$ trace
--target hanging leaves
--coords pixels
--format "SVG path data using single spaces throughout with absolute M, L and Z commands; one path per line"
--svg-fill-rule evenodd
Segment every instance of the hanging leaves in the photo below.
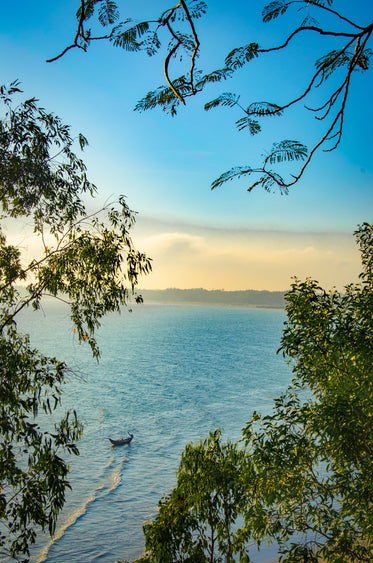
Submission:
M 119 12 L 117 4 L 112 0 L 101 0 L 99 6 L 98 19 L 102 26 L 112 25 L 118 20 L 119 16 Z
M 235 106 L 238 102 L 240 98 L 240 96 L 235 94 L 229 93 L 223 93 L 223 94 L 211 101 L 205 104 L 204 108 L 205 110 L 209 110 L 217 107 L 221 105 L 231 107 Z
M 140 38 L 149 31 L 149 26 L 148 22 L 141 22 L 129 28 L 122 30 L 132 20 L 125 20 L 127 21 L 119 25 L 114 28 L 110 37 L 110 41 L 116 46 L 122 48 L 127 51 L 132 52 L 141 50 L 143 46 L 142 42 L 140 42 Z
M 268 162 L 272 164 L 277 163 L 293 161 L 305 160 L 308 154 L 308 150 L 306 146 L 301 143 L 297 141 L 289 140 L 285 140 L 278 143 L 274 143 L 271 150 L 270 154 L 266 157 L 265 162 Z
M 261 131 L 261 127 L 258 121 L 254 120 L 247 116 L 236 121 L 236 125 L 239 131 L 240 130 L 241 131 L 247 128 L 249 129 L 251 135 L 255 135 Z
M 248 62 L 257 57 L 258 57 L 259 45 L 253 42 L 246 46 L 238 48 L 233 49 L 227 56 L 225 60 L 225 66 L 235 70 L 244 66 Z
M 246 110 L 247 115 L 254 115 L 262 117 L 263 116 L 279 116 L 283 114 L 283 109 L 279 105 L 268 102 L 255 102 L 250 104 Z
M 285 0 L 276 0 L 265 6 L 262 12 L 262 17 L 264 22 L 268 22 L 286 13 L 289 6 L 294 2 Z
M 228 181 L 230 181 L 239 177 L 245 176 L 249 175 L 253 173 L 253 169 L 248 166 L 245 167 L 241 166 L 237 166 L 224 173 L 212 183 L 211 188 L 212 189 L 219 187 Z

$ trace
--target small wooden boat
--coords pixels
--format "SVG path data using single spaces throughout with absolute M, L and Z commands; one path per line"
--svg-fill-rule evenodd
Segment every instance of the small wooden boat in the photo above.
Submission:
M 109 439 L 109 440 L 113 446 L 120 446 L 125 444 L 129 444 L 132 440 L 133 438 L 133 434 L 129 434 L 129 436 L 125 438 L 122 438 L 118 440 L 114 440 L 110 438 Z

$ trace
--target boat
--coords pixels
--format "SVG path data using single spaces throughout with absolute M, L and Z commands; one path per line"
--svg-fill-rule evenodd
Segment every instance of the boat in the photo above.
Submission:
M 133 438 L 133 434 L 129 434 L 129 436 L 125 438 L 122 438 L 118 440 L 113 440 L 115 439 L 108 438 L 112 445 L 115 446 L 120 446 L 125 444 L 129 444 L 132 440 Z

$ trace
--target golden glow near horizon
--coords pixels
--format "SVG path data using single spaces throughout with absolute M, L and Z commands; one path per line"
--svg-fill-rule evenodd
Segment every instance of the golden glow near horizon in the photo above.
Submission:
M 340 289 L 349 283 L 358 281 L 358 275 L 361 270 L 360 256 L 352 233 L 289 232 L 278 230 L 257 230 L 226 228 L 214 228 L 198 225 L 177 224 L 139 215 L 133 236 L 135 246 L 152 258 L 153 272 L 149 275 L 139 279 L 139 286 L 144 289 L 165 289 L 171 287 L 186 289 L 194 288 L 236 290 L 250 289 L 276 291 L 289 289 L 293 276 L 303 279 L 310 277 L 317 280 L 325 290 L 335 286 Z M 9 243 L 17 246 L 21 251 L 26 262 L 34 257 L 44 255 L 41 240 L 30 231 L 30 226 L 17 221 L 5 230 Z M 53 239 L 49 238 L 48 243 L 53 247 Z
M 140 227 L 136 234 L 136 242 L 139 248 L 147 253 L 153 260 L 153 271 L 151 275 L 141 280 L 140 285 L 145 289 L 161 289 L 169 287 L 176 287 L 185 289 L 200 287 L 207 289 L 241 290 L 246 289 L 285 290 L 289 287 L 293 276 L 303 279 L 309 277 L 318 280 L 321 285 L 327 289 L 335 286 L 339 288 L 356 281 L 361 268 L 359 253 L 353 236 L 346 233 L 311 233 L 271 231 L 221 230 L 193 227 L 168 230 L 160 225 L 154 226 L 153 231 L 149 225 L 144 232 Z
M 252 62 L 248 70 L 236 73 L 226 85 L 216 85 L 187 103 L 173 120 L 162 111 L 134 112 L 135 104 L 151 89 L 165 82 L 159 61 L 105 48 L 99 42 L 84 54 L 71 51 L 57 63 L 46 64 L 45 59 L 57 53 L 66 42 L 66 29 L 72 22 L 69 3 L 53 3 L 53 17 L 45 17 L 51 10 L 49 5 L 43 0 L 35 3 L 23 2 L 16 19 L 12 2 L 2 2 L 4 31 L 0 38 L 2 51 L 8 55 L 2 59 L 3 82 L 7 83 L 17 78 L 22 82 L 20 100 L 37 96 L 41 105 L 71 125 L 74 136 L 81 131 L 90 142 L 83 155 L 90 180 L 98 186 L 97 198 L 88 204 L 90 208 L 114 199 L 121 193 L 126 194 L 130 207 L 139 212 L 133 238 L 135 247 L 153 257 L 153 273 L 139 282 L 141 287 L 159 289 L 170 287 L 218 289 L 253 289 L 286 290 L 295 274 L 301 279 L 310 276 L 326 287 L 341 287 L 356 280 L 361 269 L 359 255 L 352 233 L 360 222 L 372 220 L 373 198 L 373 174 L 370 139 L 373 107 L 371 103 L 372 73 L 356 74 L 349 95 L 343 126 L 343 137 L 336 151 L 318 152 L 299 183 L 292 188 L 287 197 L 257 189 L 247 194 L 249 177 L 210 192 L 211 182 L 233 166 L 258 166 L 273 143 L 285 139 L 295 139 L 311 147 L 320 138 L 319 123 L 310 112 L 304 113 L 302 103 L 280 119 L 263 120 L 263 132 L 257 137 L 236 129 L 235 122 L 240 116 L 236 108 L 222 108 L 206 112 L 203 105 L 224 91 L 236 92 L 244 105 L 263 99 L 275 102 L 288 101 L 299 95 L 299 84 L 307 84 L 314 71 L 314 63 L 323 53 L 322 46 L 307 36 L 304 43 L 294 42 L 276 58 L 274 54 Z M 240 2 L 234 10 L 226 3 L 216 0 L 197 26 L 203 42 L 201 53 L 205 71 L 220 67 L 228 52 L 247 41 L 248 36 L 268 47 L 277 44 L 284 32 L 283 23 L 271 24 L 279 35 L 268 35 L 268 27 L 261 19 L 262 3 Z M 6 232 L 10 244 L 13 240 L 28 257 L 43 255 L 42 246 L 29 235 L 33 225 L 23 226 L 18 223 Z M 341 0 L 341 11 L 346 15 L 366 12 L 366 2 Z M 228 31 L 215 40 L 218 29 Z M 136 8 L 147 13 L 148 7 Z M 293 18 L 304 17 L 295 12 Z

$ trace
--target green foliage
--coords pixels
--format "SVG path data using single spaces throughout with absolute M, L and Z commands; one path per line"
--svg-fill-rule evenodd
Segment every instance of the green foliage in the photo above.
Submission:
M 268 22 L 272 20 L 285 13 L 292 2 L 283 0 L 275 0 L 269 4 L 263 9 L 262 13 L 263 21 Z
M 231 107 L 235 106 L 238 102 L 240 98 L 240 96 L 230 93 L 224 93 L 217 98 L 205 104 L 204 109 L 207 111 L 211 109 L 219 106 L 219 105 Z
M 105 0 L 100 2 L 99 7 L 98 19 L 102 26 L 112 25 L 119 17 L 119 13 L 118 8 L 116 4 L 113 0 Z
M 251 167 L 236 167 L 222 174 L 219 178 L 214 181 L 212 185 L 212 189 L 219 187 L 223 184 L 238 177 L 239 177 L 252 174 L 253 170 Z
M 158 516 L 144 528 L 147 553 L 140 561 L 148 563 L 186 561 L 249 561 L 249 544 L 273 543 L 278 546 L 282 561 L 296 563 L 328 561 L 332 563 L 371 562 L 373 554 L 373 226 L 365 223 L 355 233 L 361 251 L 363 267 L 360 283 L 348 285 L 343 292 L 325 291 L 313 280 L 295 281 L 287 295 L 287 316 L 280 349 L 292 367 L 294 376 L 292 384 L 274 403 L 272 413 L 265 417 L 255 412 L 243 431 L 245 449 L 241 450 L 234 444 L 220 444 L 220 432 L 212 433 L 206 441 L 187 446 L 182 456 L 177 476 L 177 486 L 160 502 Z M 244 525 L 238 528 L 237 516 L 243 517 Z
M 241 472 L 244 460 L 243 451 L 229 441 L 223 445 L 220 441 L 220 431 L 210 432 L 209 438 L 196 444 L 187 445 L 181 459 L 177 475 L 177 485 L 169 495 L 160 501 L 158 514 L 155 520 L 144 527 L 147 554 L 138 561 L 160 563 L 172 563 L 176 561 L 197 562 L 216 562 L 220 561 L 233 562 L 235 554 L 239 554 L 244 562 L 246 552 L 242 536 L 242 531 L 238 530 L 237 519 L 245 502 L 245 492 L 242 485 Z
M 194 19 L 199 19 L 205 14 L 207 10 L 207 6 L 206 2 L 199 0 L 192 0 L 187 2 L 188 12 L 190 17 Z M 171 17 L 171 21 L 187 21 L 187 15 L 184 10 L 175 10 Z M 162 14 L 162 19 L 167 17 L 168 11 L 167 11 Z
M 230 93 L 224 93 L 217 98 L 205 104 L 204 108 L 206 111 L 221 106 L 233 107 L 238 106 L 246 115 L 235 123 L 239 131 L 248 128 L 251 135 L 255 135 L 261 131 L 261 126 L 257 119 L 252 119 L 251 115 L 257 117 L 281 115 L 283 110 L 276 104 L 265 102 L 257 102 L 250 104 L 247 109 L 243 108 L 239 102 L 240 96 Z M 282 145 L 281 153 L 285 156 L 279 158 L 280 151 L 278 149 L 278 144 L 274 145 L 268 162 L 273 162 L 272 158 L 276 153 L 277 157 L 277 161 L 292 160 L 298 160 L 297 156 L 307 151 L 306 147 L 296 142 L 284 141 L 279 145 Z M 249 167 L 236 167 L 222 175 L 212 183 L 212 189 L 223 184 L 227 180 L 240 176 L 239 170 L 242 170 L 242 174 L 247 174 L 248 169 L 252 172 L 259 172 Z M 285 143 L 291 150 L 284 151 Z M 289 147 L 289 143 L 292 143 L 292 147 Z M 256 181 L 255 185 L 259 184 Z
M 266 116 L 270 116 L 281 115 L 282 113 L 281 107 L 275 104 L 268 102 L 257 102 L 249 105 L 245 112 L 249 115 Z
M 114 45 L 122 48 L 127 51 L 140 51 L 144 44 L 141 40 L 141 37 L 149 31 L 149 26 L 148 22 L 140 22 L 126 29 L 128 25 L 132 20 L 129 19 L 113 28 L 110 38 L 110 40 Z M 155 41 L 153 37 L 153 45 Z
M 63 124 L 59 118 L 38 107 L 35 98 L 28 99 L 15 110 L 10 106 L 12 96 L 20 92 L 19 85 L 16 81 L 7 90 L 4 86 L 0 86 L 0 101 L 7 111 L 0 122 L 0 201 L 4 214 L 13 218 L 29 215 L 33 218 L 35 231 L 41 232 L 43 223 L 47 223 L 52 232 L 58 232 L 66 222 L 73 222 L 83 212 L 82 194 L 87 193 L 93 195 L 96 188 L 88 181 L 84 164 L 71 150 L 73 142 L 68 127 Z M 52 166 L 50 161 L 54 149 L 62 162 L 56 167 Z M 82 136 L 79 143 L 84 147 L 85 141 Z
M 339 70 L 343 71 L 341 77 L 337 79 L 337 85 L 332 93 L 326 91 L 325 98 L 319 93 L 321 102 L 317 108 L 304 107 L 315 114 L 316 119 L 323 121 L 331 118 L 320 138 L 309 152 L 302 142 L 285 140 L 274 144 L 270 153 L 264 156 L 263 164 L 259 166 L 237 166 L 219 176 L 212 184 L 214 188 L 248 173 L 260 176 L 249 186 L 248 192 L 258 185 L 268 191 L 277 189 L 284 194 L 300 179 L 318 148 L 331 140 L 335 144 L 325 150 L 334 150 L 339 143 L 342 136 L 344 118 L 352 74 L 355 70 L 364 71 L 368 69 L 372 51 L 367 46 L 371 33 L 370 21 L 366 26 L 356 24 L 330 8 L 332 1 L 284 0 L 277 0 L 266 5 L 262 13 L 264 23 L 271 22 L 287 12 L 292 7 L 307 9 L 307 14 L 300 25 L 293 30 L 282 45 L 268 48 L 260 47 L 256 41 L 231 50 L 225 59 L 223 68 L 204 74 L 197 70 L 193 70 L 193 77 L 182 76 L 172 82 L 169 88 L 160 87 L 156 91 L 150 92 L 136 106 L 136 110 L 152 109 L 159 107 L 175 116 L 180 104 L 189 96 L 198 94 L 209 84 L 230 78 L 236 70 L 243 68 L 246 64 L 264 54 L 288 48 L 293 37 L 302 33 L 314 33 L 334 39 L 341 38 L 346 42 L 340 48 L 334 49 L 316 61 L 314 74 L 310 73 L 309 82 L 303 93 L 296 93 L 290 101 L 282 105 L 270 102 L 253 102 L 246 108 L 239 103 L 240 95 L 225 92 L 206 104 L 204 109 L 209 110 L 219 106 L 238 107 L 245 115 L 234 123 L 240 131 L 247 130 L 253 135 L 259 133 L 262 127 L 261 123 L 251 117 L 264 118 L 270 116 L 280 116 L 290 107 L 306 99 L 316 88 L 320 88 L 324 81 Z M 324 30 L 310 14 L 311 7 L 319 13 L 334 17 L 339 25 L 342 20 L 347 29 Z M 267 164 L 277 164 L 285 161 L 303 161 L 301 167 L 267 169 Z M 190 41 L 196 45 L 194 36 Z M 192 69 L 195 62 L 193 52 Z M 355 50 L 348 50 L 352 45 Z M 332 108 L 337 111 L 333 115 Z
M 318 561 L 321 556 L 327 561 L 371 561 L 373 554 L 373 489 L 372 466 L 373 444 L 373 281 L 371 269 L 373 250 L 373 225 L 363 224 L 356 233 L 362 252 L 363 270 L 360 283 L 347 286 L 342 294 L 336 291 L 326 292 L 313 280 L 295 281 L 287 295 L 287 319 L 282 340 L 282 351 L 292 364 L 294 376 L 293 387 L 276 401 L 273 415 L 265 417 L 255 415 L 244 431 L 253 470 L 250 475 L 250 482 L 257 484 L 245 516 L 247 526 L 253 530 L 253 538 L 258 539 L 268 536 L 279 542 L 285 561 Z
M 230 78 L 232 74 L 232 70 L 228 68 L 219 69 L 205 75 L 200 79 L 196 82 L 195 87 L 196 92 L 202 91 L 205 85 L 211 83 L 217 83 Z M 197 72 L 195 76 L 200 76 Z
M 15 557 L 21 553 L 28 553 L 28 545 L 35 541 L 37 525 L 53 534 L 58 513 L 64 504 L 65 490 L 69 485 L 67 478 L 69 468 L 58 453 L 61 448 L 67 453 L 79 454 L 75 443 L 81 433 L 81 427 L 75 413 L 67 413 L 62 420 L 48 431 L 42 430 L 37 418 L 40 411 L 50 415 L 59 403 L 62 383 L 67 366 L 54 358 L 47 358 L 31 347 L 28 337 L 19 334 L 14 324 L 6 330 L 3 329 L 0 339 L 0 356 L 2 360 L 0 395 L 0 430 L 1 436 L 0 457 L 1 461 L 0 478 L 0 506 L 1 526 L 0 545 L 2 550 Z
M 76 444 L 83 430 L 75 413 L 66 413 L 58 424 L 47 423 L 45 415 L 50 415 L 59 407 L 64 379 L 69 370 L 68 366 L 57 358 L 47 357 L 31 346 L 28 336 L 20 334 L 16 323 L 18 312 L 30 306 L 37 310 L 45 295 L 56 297 L 70 304 L 71 318 L 80 341 L 90 345 L 94 357 L 99 358 L 100 352 L 95 339 L 95 332 L 103 315 L 110 311 L 119 311 L 136 287 L 139 275 L 150 272 L 150 261 L 134 247 L 129 233 L 135 219 L 123 197 L 93 214 L 87 213 L 83 199 L 97 190 L 88 180 L 84 163 L 73 151 L 73 141 L 69 129 L 59 118 L 39 107 L 35 98 L 16 104 L 12 101 L 20 92 L 19 84 L 15 81 L 10 87 L 0 86 L 0 100 L 4 109 L 0 122 L 0 195 L 2 225 L 9 226 L 11 221 L 27 219 L 40 243 L 39 255 L 31 256 L 23 255 L 18 247 L 8 242 L 4 230 L 0 229 L 0 458 L 0 552 L 28 561 L 29 547 L 35 540 L 37 527 L 54 532 L 58 514 L 64 503 L 68 479 L 68 465 L 60 455 L 79 454 Z M 82 149 L 87 143 L 86 138 L 79 134 L 78 141 Z
M 240 131 L 241 131 L 246 128 L 248 128 L 251 135 L 252 134 L 253 135 L 261 131 L 261 127 L 257 120 L 254 120 L 247 116 L 244 117 L 236 121 L 236 125 L 239 130 Z
M 161 107 L 161 109 L 172 116 L 176 116 L 178 108 L 183 101 L 176 96 L 171 87 L 161 86 L 154 91 L 150 92 L 136 104 L 135 111 L 144 111 Z M 229 78 L 232 71 L 227 68 L 210 73 L 203 76 L 198 70 L 194 74 L 195 81 L 194 86 L 195 93 L 202 91 L 206 84 L 219 82 Z M 182 98 L 188 97 L 190 89 L 190 83 L 187 77 L 182 76 L 173 80 L 173 86 Z M 229 103 L 228 98 L 229 94 L 223 94 L 219 99 L 212 102 L 204 109 L 210 109 L 218 105 L 234 105 L 233 101 Z
M 323 79 L 329 78 L 338 68 L 345 66 L 349 67 L 350 65 L 354 65 L 354 71 L 361 71 L 368 70 L 370 59 L 373 53 L 372 49 L 367 49 L 359 53 L 357 58 L 355 53 L 343 50 L 339 51 L 334 50 L 316 61 L 315 66 L 318 70 L 322 70 L 322 75 Z
M 257 57 L 258 57 L 258 51 L 259 45 L 254 42 L 242 47 L 233 49 L 227 56 L 225 60 L 225 65 L 229 68 L 236 70 L 240 68 L 250 61 Z
M 181 102 L 181 100 L 177 98 L 170 87 L 163 86 L 152 92 L 150 92 L 136 104 L 135 109 L 137 111 L 145 111 L 149 109 L 153 109 L 157 107 L 161 107 L 163 111 L 164 111 L 174 117 L 177 113 L 177 109 Z M 173 81 L 174 86 L 181 95 L 189 91 L 189 85 L 184 76 L 182 76 Z
M 351 79 L 354 71 L 367 71 L 373 51 L 366 46 L 371 34 L 371 22 L 364 26 L 358 25 L 344 17 L 338 12 L 329 8 L 333 1 L 275 0 L 263 8 L 262 16 L 265 23 L 270 22 L 283 15 L 294 5 L 307 8 L 307 15 L 299 27 L 295 27 L 282 45 L 263 49 L 255 42 L 233 49 L 225 59 L 225 66 L 234 70 L 240 69 L 259 55 L 288 48 L 293 37 L 301 33 L 310 32 L 326 35 L 335 39 L 339 37 L 344 39 L 345 43 L 341 48 L 333 50 L 316 61 L 315 66 L 316 71 L 310 76 L 308 85 L 302 94 L 297 94 L 287 103 L 281 105 L 264 102 L 251 104 L 247 110 L 237 102 L 230 104 L 226 103 L 229 98 L 238 100 L 237 95 L 226 93 L 205 105 L 206 110 L 216 107 L 225 101 L 224 105 L 237 106 L 247 115 L 235 122 L 240 132 L 247 127 L 252 135 L 261 131 L 261 125 L 255 121 L 254 124 L 247 116 L 251 115 L 250 107 L 262 104 L 268 104 L 266 110 L 257 115 L 261 117 L 283 114 L 285 110 L 307 98 L 316 88 L 320 88 L 324 81 L 332 75 L 336 78 L 335 74 L 339 69 L 343 70 L 342 76 L 337 78 L 337 85 L 331 95 L 327 91 L 324 98 L 319 94 L 321 102 L 317 108 L 304 107 L 308 110 L 314 112 L 317 120 L 323 121 L 330 117 L 332 108 L 336 110 L 321 136 L 309 152 L 302 143 L 297 142 L 298 147 L 304 147 L 301 151 L 292 149 L 284 159 L 274 144 L 271 153 L 265 158 L 262 166 L 237 166 L 222 175 L 212 183 L 212 188 L 219 186 L 227 180 L 241 176 L 236 172 L 242 169 L 245 175 L 248 168 L 261 177 L 247 189 L 251 191 L 257 185 L 269 191 L 276 187 L 283 194 L 300 179 L 314 154 L 319 147 L 333 140 L 334 145 L 324 150 L 334 150 L 338 145 L 342 136 L 344 118 Z M 337 29 L 330 31 L 318 26 L 317 21 L 308 14 L 311 7 L 334 17 L 339 21 L 343 20 L 346 25 L 346 30 Z M 285 160 L 294 160 L 303 161 L 301 168 L 295 171 L 288 169 L 284 171 L 265 169 L 268 163 L 282 162 Z M 353 45 L 354 51 L 347 50 Z M 279 144 L 287 143 L 290 141 L 283 141 Z
M 272 191 L 273 187 L 280 188 L 281 193 L 288 193 L 288 187 L 280 174 L 274 170 L 266 167 L 278 163 L 287 163 L 306 159 L 308 151 L 307 147 L 296 141 L 290 140 L 285 140 L 281 142 L 272 144 L 271 152 L 265 157 L 263 168 L 254 169 L 248 166 L 237 166 L 224 173 L 212 183 L 212 189 L 219 187 L 228 181 L 256 173 L 262 173 L 261 177 L 246 189 L 251 192 L 256 186 L 260 185 L 267 191 Z M 253 135 L 261 128 L 256 121 L 247 118 L 248 122 L 244 121 L 238 124 L 240 129 L 249 126 Z
M 78 22 L 78 28 L 74 43 L 62 52 L 57 58 L 65 54 L 68 49 L 76 47 L 86 50 L 94 39 L 108 40 L 114 45 L 130 52 L 144 51 L 150 56 L 155 54 L 161 49 L 160 32 L 164 26 L 171 30 L 171 24 L 178 22 L 186 22 L 190 19 L 199 19 L 207 10 L 207 4 L 200 0 L 189 0 L 186 13 L 181 3 L 165 11 L 155 20 L 135 22 L 129 17 L 117 23 L 120 18 L 118 3 L 113 0 L 85 0 L 79 7 L 76 14 Z M 182 39 L 180 46 L 189 50 L 191 41 L 194 49 L 194 39 L 189 35 L 180 33 L 172 34 L 173 38 Z M 94 17 L 97 12 L 98 23 L 103 27 L 113 26 L 105 36 L 96 37 L 94 33 L 95 22 Z M 93 26 L 88 29 L 84 28 L 87 21 Z M 171 43 L 169 49 L 175 45 Z
M 290 140 L 285 140 L 278 143 L 273 143 L 272 149 L 270 153 L 266 158 L 265 162 L 271 164 L 284 162 L 288 162 L 300 160 L 304 160 L 307 156 L 308 151 L 307 147 L 296 141 Z

